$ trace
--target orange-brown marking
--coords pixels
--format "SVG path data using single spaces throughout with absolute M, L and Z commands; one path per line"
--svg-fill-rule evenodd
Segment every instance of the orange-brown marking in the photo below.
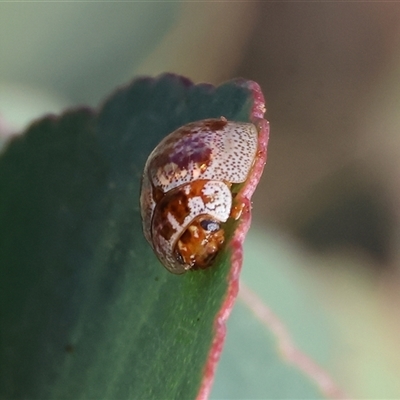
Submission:
M 152 196 L 155 203 L 158 204 L 164 196 L 164 193 L 160 188 L 156 187 L 153 186 Z
M 239 202 L 235 201 L 233 205 L 231 210 L 230 217 L 234 219 L 234 220 L 238 220 L 241 216 L 245 206 L 245 203 L 243 202 Z
M 206 221 L 214 222 L 219 225 L 219 222 L 211 219 L 207 216 L 203 215 L 198 217 L 191 223 L 178 240 L 174 250 L 176 259 L 191 267 L 191 269 L 204 269 L 210 266 L 224 243 L 224 230 L 219 227 L 220 229 L 212 231 L 208 231 L 202 227 L 201 222 Z

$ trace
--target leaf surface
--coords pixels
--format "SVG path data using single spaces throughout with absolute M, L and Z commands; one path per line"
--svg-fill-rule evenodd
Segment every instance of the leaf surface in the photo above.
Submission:
M 205 397 L 209 391 L 224 336 L 224 325 L 237 291 L 237 283 L 241 262 L 241 246 L 250 221 L 250 198 L 264 167 L 268 125 L 262 118 L 264 107 L 261 91 L 253 82 L 233 81 L 216 88 L 210 85 L 195 85 L 183 78 L 168 74 L 155 79 L 142 78 L 115 92 L 98 111 L 85 108 L 69 111 L 58 117 L 50 116 L 36 122 L 21 136 L 10 142 L 0 157 L 0 264 L 2 271 L 0 286 L 1 304 L 0 395 L 4 398 L 71 399 L 118 399 L 136 398 L 145 399 Z M 164 136 L 188 122 L 220 116 L 239 121 L 253 121 L 260 130 L 260 148 L 251 176 L 239 194 L 247 205 L 241 219 L 229 227 L 228 244 L 212 268 L 175 277 L 162 267 L 142 234 L 139 205 L 140 178 L 147 155 Z

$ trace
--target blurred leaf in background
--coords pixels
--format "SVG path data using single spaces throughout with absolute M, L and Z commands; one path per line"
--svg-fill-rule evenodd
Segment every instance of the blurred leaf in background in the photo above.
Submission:
M 0 3 L 0 110 L 7 125 L 17 130 L 43 112 L 58 111 L 64 106 L 78 103 L 97 104 L 111 88 L 122 84 L 136 74 L 154 74 L 165 71 L 181 73 L 195 80 L 216 83 L 239 75 L 260 82 L 266 97 L 271 130 L 268 167 L 254 199 L 254 230 L 248 240 L 243 275 L 244 283 L 256 292 L 283 320 L 298 345 L 331 373 L 343 389 L 355 398 L 399 398 L 400 390 L 395 376 L 400 368 L 400 350 L 396 339 L 400 334 L 398 313 L 400 288 L 398 243 L 400 196 L 399 179 L 400 161 L 399 80 L 400 7 L 398 3 L 318 2 L 306 3 L 200 2 L 196 3 L 19 3 Z M 245 377 L 256 364 L 261 376 L 247 385 L 249 392 L 262 398 L 267 366 L 253 358 L 247 364 L 242 353 L 237 364 L 249 365 L 247 372 L 229 369 L 241 346 L 243 333 L 243 305 L 238 303 L 238 312 L 234 311 L 228 327 L 228 337 L 213 393 L 214 398 L 224 397 L 223 388 Z M 254 319 L 249 337 L 259 337 L 259 324 Z M 278 397 L 284 398 L 293 393 L 287 388 Z M 288 278 L 280 282 L 279 271 Z M 299 297 L 285 298 L 291 293 L 298 293 Z M 249 252 L 259 255 L 256 259 L 249 258 Z

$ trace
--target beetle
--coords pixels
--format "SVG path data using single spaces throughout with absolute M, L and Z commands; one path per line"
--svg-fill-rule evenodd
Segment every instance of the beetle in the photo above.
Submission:
M 164 138 L 150 154 L 145 165 L 142 180 L 140 203 L 144 234 L 162 264 L 172 273 L 181 274 L 189 270 L 204 269 L 209 267 L 224 244 L 225 238 L 224 226 L 229 218 L 238 219 L 241 207 L 234 206 L 233 185 L 245 183 L 256 158 L 258 139 L 258 132 L 253 123 L 228 121 L 223 117 L 218 119 L 207 119 L 190 123 L 179 128 Z

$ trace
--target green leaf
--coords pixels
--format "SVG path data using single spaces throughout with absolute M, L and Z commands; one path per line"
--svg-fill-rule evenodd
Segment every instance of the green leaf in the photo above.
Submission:
M 260 323 L 243 303 L 238 299 L 227 325 L 228 332 L 225 347 L 216 375 L 211 398 L 217 399 L 319 399 L 323 397 L 316 384 L 298 368 L 286 362 L 279 354 L 275 336 Z
M 174 277 L 162 267 L 142 234 L 138 199 L 142 169 L 149 153 L 163 137 L 185 123 L 206 118 L 225 116 L 229 120 L 258 122 L 262 133 L 260 153 L 248 185 L 243 190 L 243 198 L 248 202 L 262 171 L 265 155 L 267 124 L 259 121 L 263 111 L 262 95 L 255 83 L 243 81 L 231 82 L 215 88 L 210 85 L 194 85 L 186 79 L 172 75 L 164 75 L 156 79 L 142 78 L 116 92 L 98 112 L 88 109 L 72 110 L 59 117 L 48 117 L 34 123 L 25 134 L 9 143 L 0 158 L 0 231 L 1 301 L 0 398 L 68 399 L 193 398 L 208 391 L 223 339 L 223 325 L 233 301 L 241 259 L 241 244 L 249 223 L 248 211 L 229 234 L 232 239 L 213 268 Z
M 332 332 L 332 321 L 322 312 L 320 303 L 310 299 L 310 288 L 301 286 L 305 279 L 303 267 L 307 264 L 304 255 L 284 241 L 280 232 L 272 230 L 270 232 L 252 227 L 247 237 L 245 245 L 245 257 L 241 279 L 241 287 L 237 301 L 227 324 L 227 336 L 225 346 L 217 371 L 211 399 L 293 399 L 346 398 L 329 373 L 329 369 L 325 370 L 328 360 L 334 359 L 336 348 Z M 248 292 L 257 298 L 257 302 L 249 298 Z M 259 313 L 265 313 L 267 320 L 261 318 Z

